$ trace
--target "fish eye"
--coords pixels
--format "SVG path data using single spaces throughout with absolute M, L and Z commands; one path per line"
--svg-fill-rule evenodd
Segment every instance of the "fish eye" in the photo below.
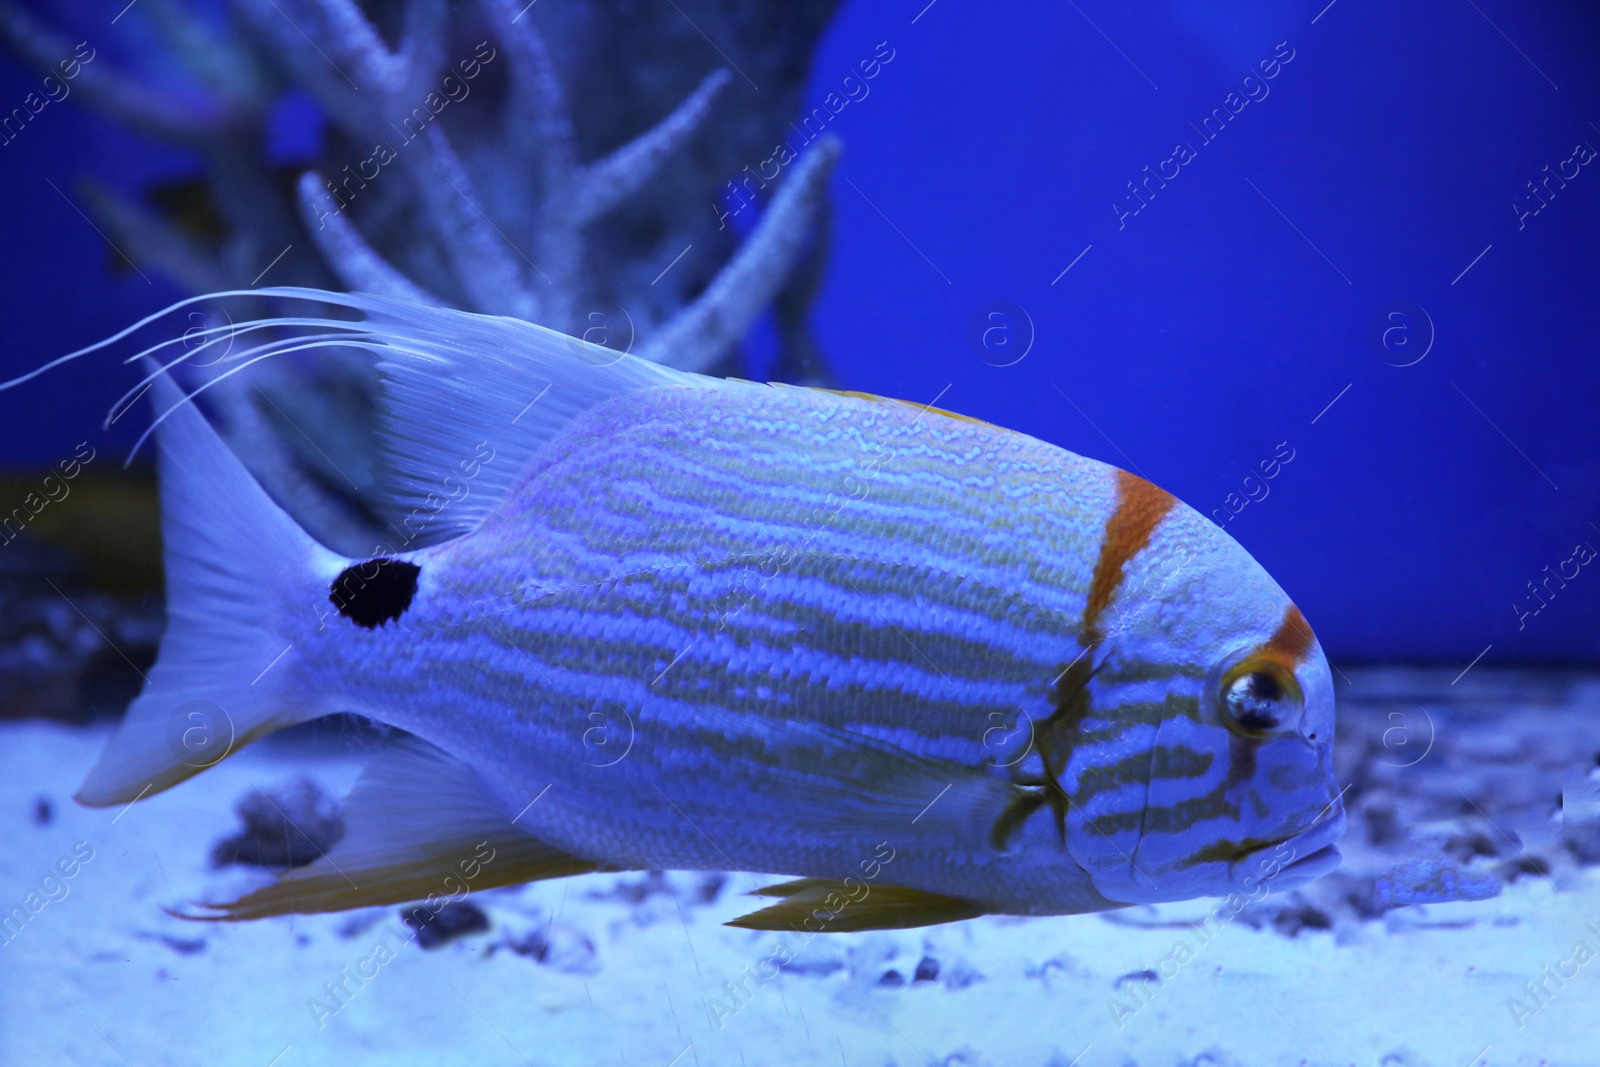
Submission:
M 1233 732 L 1247 737 L 1264 738 L 1292 730 L 1297 723 L 1303 704 L 1303 696 L 1292 671 L 1275 660 L 1259 656 L 1251 656 L 1227 668 L 1220 677 L 1216 691 L 1217 708 L 1223 723 Z

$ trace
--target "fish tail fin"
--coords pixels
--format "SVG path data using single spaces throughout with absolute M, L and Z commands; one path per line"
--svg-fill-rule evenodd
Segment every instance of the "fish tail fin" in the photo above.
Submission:
M 96 807 L 127 803 L 169 787 L 211 766 L 250 741 L 282 727 L 327 713 L 306 687 L 297 683 L 299 657 L 290 638 L 275 629 L 270 590 L 283 581 L 306 581 L 319 570 L 339 566 L 339 558 L 312 540 L 260 487 L 190 399 L 164 373 L 153 380 L 152 393 L 159 415 L 159 483 L 167 596 L 167 625 L 157 660 L 109 745 L 75 796 L 83 804 Z

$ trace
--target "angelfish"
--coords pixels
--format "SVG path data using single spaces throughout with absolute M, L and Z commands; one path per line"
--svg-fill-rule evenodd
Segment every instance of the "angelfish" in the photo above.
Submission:
M 164 368 L 143 351 L 156 408 L 169 621 L 156 665 L 77 799 L 90 806 L 122 805 L 173 785 L 215 761 L 187 749 L 191 718 L 227 723 L 228 750 L 285 726 L 337 712 L 357 713 L 410 735 L 371 763 L 346 800 L 347 835 L 327 856 L 237 900 L 207 903 L 210 916 L 239 919 L 421 899 L 472 865 L 471 890 L 598 870 L 697 869 L 795 876 L 760 893 L 777 901 L 734 922 L 747 928 L 849 930 L 924 925 L 987 914 L 1060 915 L 1297 885 L 1336 867 L 1344 813 L 1333 775 L 1334 691 L 1326 658 L 1301 612 L 1240 544 L 1148 480 L 1015 432 L 923 404 L 683 373 L 521 322 L 373 297 L 284 288 L 249 293 L 318 303 L 330 315 L 258 320 L 214 332 Z M 226 343 L 239 366 L 292 349 L 357 348 L 378 357 L 387 538 L 361 558 L 320 545 L 266 494 L 169 375 L 171 365 Z

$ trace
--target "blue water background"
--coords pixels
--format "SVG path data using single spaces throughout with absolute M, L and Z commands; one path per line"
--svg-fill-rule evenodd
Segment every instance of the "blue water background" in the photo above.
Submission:
M 1600 567 L 1582 567 L 1536 615 L 1529 590 L 1587 542 L 1600 549 L 1600 253 L 1600 160 L 1586 166 L 1520 227 L 1513 203 L 1583 142 L 1600 150 L 1600 16 L 1592 5 L 1496 0 L 1106 3 L 857 2 L 843 8 L 816 58 L 808 99 L 818 106 L 883 41 L 895 50 L 867 93 L 829 120 L 847 148 L 835 179 L 831 264 L 814 323 L 844 386 L 927 402 L 993 421 L 1144 474 L 1226 525 L 1298 601 L 1335 662 L 1413 660 L 1465 665 L 1488 647 L 1484 662 L 1600 663 Z M 125 189 L 194 173 L 194 161 L 127 133 L 69 99 L 0 151 L 0 372 L 11 374 L 104 335 L 182 294 L 160 277 L 110 272 L 105 243 L 63 196 L 84 173 Z M 99 437 L 99 419 L 132 377 L 104 360 L 0 398 L 0 464 L 53 464 L 84 439 L 127 444 L 129 432 Z M 1283 43 L 1294 55 L 1209 144 L 1193 129 Z M 1134 215 L 1125 184 L 1160 166 L 1181 139 L 1197 154 Z M 314 115 L 288 106 L 276 135 L 283 158 L 315 132 Z M 36 74 L 0 60 L 0 105 L 8 108 L 36 86 Z M 95 42 L 109 58 L 139 54 L 136 28 Z M 721 61 L 710 48 L 683 61 L 707 69 Z M 759 330 L 751 345 L 758 365 L 768 343 Z

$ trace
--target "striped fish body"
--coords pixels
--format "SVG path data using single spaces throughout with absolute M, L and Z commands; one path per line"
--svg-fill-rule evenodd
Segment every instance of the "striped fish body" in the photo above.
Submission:
M 291 345 L 363 347 L 381 358 L 392 540 L 355 559 L 315 543 L 259 489 L 194 408 L 156 371 L 170 624 L 148 686 L 79 795 L 88 804 L 125 803 L 210 766 L 179 747 L 198 705 L 228 721 L 228 749 L 293 722 L 349 710 L 415 734 L 428 753 L 371 772 L 350 796 L 351 832 L 330 860 L 223 910 L 233 918 L 415 898 L 440 861 L 480 835 L 505 849 L 493 885 L 590 869 L 707 869 L 877 880 L 880 889 L 855 927 L 938 921 L 983 913 L 1062 914 L 1295 883 L 1330 869 L 1344 816 L 1332 781 L 1333 693 L 1326 662 L 1304 619 L 1280 588 L 1231 538 L 1148 481 L 1017 433 L 927 407 L 854 394 L 714 380 L 635 361 L 526 324 L 373 298 L 284 289 L 270 294 L 340 306 L 368 318 L 268 320 L 233 328 L 326 331 L 247 346 L 236 358 L 263 358 Z
M 1184 589 L 1231 579 L 1237 598 L 1267 605 L 1263 623 L 1233 635 L 1251 645 L 1271 641 L 1288 601 L 1234 542 L 1146 482 L 1025 436 L 913 405 L 800 389 L 720 383 L 634 392 L 591 411 L 550 444 L 497 511 L 476 532 L 406 557 L 422 567 L 416 603 L 392 627 L 331 634 L 317 683 L 483 767 L 511 811 L 542 796 L 519 824 L 568 850 L 623 866 L 771 871 L 838 878 L 888 843 L 898 881 L 1021 914 L 1107 907 L 1079 861 L 1097 853 L 1091 839 L 1075 859 L 1046 807 L 1026 817 L 997 845 L 997 832 L 1029 806 L 1030 789 L 977 791 L 993 810 L 965 812 L 938 773 L 910 774 L 876 751 L 846 774 L 829 765 L 857 739 L 872 739 L 966 777 L 1039 784 L 1044 763 L 1067 795 L 1116 817 L 1112 785 L 1143 787 L 1168 691 L 1192 688 L 1212 665 L 1184 650 L 1224 620 L 1189 623 L 1174 613 Z M 851 795 L 874 770 L 905 777 L 908 794 L 888 818 L 851 817 Z M 1188 774 L 1212 758 L 1180 745 L 1156 756 Z M 1076 718 L 1065 700 L 1087 683 L 1088 712 Z M 1069 809 L 1070 836 L 1097 834 Z

